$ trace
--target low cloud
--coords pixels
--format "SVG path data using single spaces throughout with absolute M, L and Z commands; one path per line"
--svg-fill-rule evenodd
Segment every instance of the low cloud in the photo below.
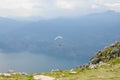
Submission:
M 108 3 L 104 4 L 106 7 L 117 12 L 120 12 L 120 2 L 116 3 Z
M 0 0 L 0 16 L 5 17 L 33 17 L 50 18 L 62 17 L 71 16 L 75 16 L 88 14 L 93 13 L 97 11 L 98 12 L 99 10 L 99 12 L 107 10 L 113 10 L 119 12 L 120 12 L 120 1 L 118 0 Z

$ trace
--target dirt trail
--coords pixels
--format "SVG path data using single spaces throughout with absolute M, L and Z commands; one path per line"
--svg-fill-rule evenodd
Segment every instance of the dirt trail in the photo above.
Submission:
M 34 80 L 55 80 L 55 78 L 47 76 L 41 75 L 36 75 L 32 78 L 34 78 Z

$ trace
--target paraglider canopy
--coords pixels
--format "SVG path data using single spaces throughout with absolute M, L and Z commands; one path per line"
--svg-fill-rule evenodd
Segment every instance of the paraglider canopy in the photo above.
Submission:
M 63 45 L 63 37 L 62 36 L 58 36 L 54 38 L 54 39 L 59 47 Z
M 57 36 L 57 38 L 56 36 L 54 40 L 63 39 L 63 37 L 61 36 Z

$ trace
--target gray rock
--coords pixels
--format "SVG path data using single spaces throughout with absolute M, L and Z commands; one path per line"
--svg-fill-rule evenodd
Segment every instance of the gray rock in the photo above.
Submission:
M 109 53 L 115 57 L 119 57 L 120 55 L 120 49 L 116 48 L 114 49 Z
M 106 59 L 109 60 L 111 59 L 111 56 L 107 56 Z
M 118 54 L 120 51 L 118 48 L 113 49 L 110 53 L 111 54 Z
M 90 70 L 91 69 L 94 69 L 98 66 L 94 64 L 90 64 L 92 65 L 89 65 Z
M 79 69 L 83 70 L 89 67 L 89 65 L 87 64 L 82 64 L 84 65 L 80 65 L 80 66 L 76 68 Z
M 91 64 L 98 64 L 101 60 L 98 58 L 93 59 L 91 60 Z
M 98 53 L 98 56 L 102 56 L 102 53 Z

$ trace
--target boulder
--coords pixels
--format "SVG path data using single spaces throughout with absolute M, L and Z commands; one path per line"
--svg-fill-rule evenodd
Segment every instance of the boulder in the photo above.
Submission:
M 97 67 L 97 65 L 93 64 L 92 64 L 88 66 L 90 67 L 88 68 L 93 69 Z
M 77 72 L 73 69 L 71 69 L 69 73 L 72 74 L 76 74 Z
M 120 51 L 118 48 L 113 49 L 110 53 L 111 54 L 118 54 Z
M 93 59 L 92 59 L 90 63 L 93 64 L 98 64 L 101 60 L 99 58 L 95 58 Z
M 113 49 L 110 53 L 110 55 L 113 55 L 115 57 L 119 57 L 120 53 L 120 49 L 117 48 Z

